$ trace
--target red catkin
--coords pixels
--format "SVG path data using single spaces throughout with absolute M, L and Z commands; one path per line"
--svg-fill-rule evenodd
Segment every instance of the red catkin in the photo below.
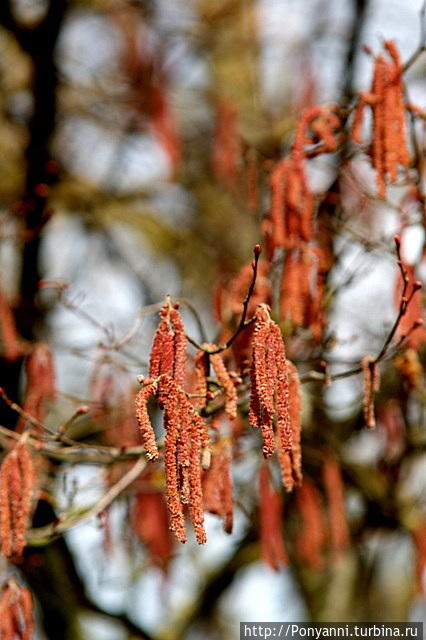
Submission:
M 25 363 L 26 379 L 26 383 L 25 396 L 23 404 L 23 410 L 36 420 L 42 423 L 46 415 L 47 404 L 52 401 L 56 394 L 55 383 L 55 373 L 52 354 L 47 344 L 43 343 L 36 343 L 33 348 Z M 41 432 L 41 428 L 36 427 L 28 422 L 24 417 L 20 417 L 17 424 L 17 431 L 21 434 L 28 426 Z
M 34 632 L 33 601 L 31 593 L 29 589 L 20 586 L 15 580 L 11 579 L 2 586 L 0 594 L 0 638 L 3 640 L 32 640 Z
M 276 424 L 277 442 L 280 457 L 285 465 L 286 455 L 292 451 L 293 445 L 293 434 L 290 415 L 289 400 L 288 363 L 285 354 L 285 348 L 279 327 L 271 319 L 266 305 L 259 305 L 255 315 L 255 325 L 252 341 L 251 383 L 249 421 L 252 427 L 261 429 L 263 440 L 263 453 L 266 458 L 272 455 L 276 447 L 276 440 L 274 430 Z
M 310 481 L 305 479 L 302 486 L 297 490 L 296 495 L 297 504 L 301 520 L 301 529 L 297 539 L 296 550 L 301 562 L 314 570 L 321 570 L 324 564 L 323 549 L 326 538 L 320 495 L 314 484 Z
M 205 473 L 203 484 L 204 507 L 205 511 L 215 514 L 223 518 L 223 523 L 224 531 L 229 534 L 232 532 L 233 524 L 233 496 L 230 446 L 224 442 L 218 443 L 216 451 L 212 457 L 211 466 Z
M 168 520 L 167 509 L 163 494 L 159 492 L 153 491 L 151 492 L 140 492 L 135 495 L 131 508 L 131 522 L 134 530 L 139 539 L 145 546 L 150 560 L 152 564 L 159 567 L 166 573 L 173 549 L 173 543 L 168 524 Z
M 5 293 L 0 290 L 0 333 L 2 341 L 3 353 L 4 358 L 9 361 L 15 361 L 22 353 L 22 347 L 19 342 L 19 338 L 16 326 L 13 312 L 11 308 L 10 303 Z
M 2 554 L 7 557 L 20 557 L 26 545 L 25 535 L 30 516 L 32 500 L 34 495 L 37 478 L 32 453 L 25 441 L 21 439 L 5 457 L 0 467 L 0 549 Z
M 331 458 L 326 458 L 323 468 L 323 480 L 326 493 L 328 509 L 328 520 L 330 536 L 330 546 L 332 554 L 336 559 L 349 546 L 349 532 L 346 514 L 344 496 L 344 487 L 340 468 L 338 462 Z
M 259 476 L 259 497 L 260 519 L 260 535 L 261 555 L 263 560 L 272 570 L 277 571 L 288 564 L 288 558 L 284 543 L 282 520 L 283 516 L 282 499 L 280 492 L 273 488 L 268 467 L 265 463 L 260 467 Z

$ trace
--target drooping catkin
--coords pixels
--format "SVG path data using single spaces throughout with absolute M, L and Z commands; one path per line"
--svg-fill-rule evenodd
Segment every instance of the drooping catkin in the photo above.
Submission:
M 423 306 L 421 284 L 417 277 L 415 266 L 413 265 L 404 264 L 403 267 L 407 281 L 407 299 L 410 298 L 410 302 L 405 306 L 405 311 L 400 319 L 397 332 L 398 337 L 405 337 L 404 344 L 408 347 L 418 350 L 422 344 L 426 341 L 426 331 L 423 325 Z M 401 279 L 400 273 L 398 272 L 395 284 L 394 295 L 395 306 L 398 310 L 401 304 L 402 289 L 403 285 Z
M 209 370 L 207 353 L 203 350 L 201 350 L 196 353 L 194 360 L 194 373 L 195 377 L 194 392 L 195 398 L 193 398 L 193 404 L 196 409 L 201 410 L 205 408 L 207 401 L 207 396 L 208 388 L 207 379 Z
M 330 538 L 330 548 L 333 556 L 336 558 L 346 549 L 349 543 L 349 529 L 346 514 L 344 494 L 344 487 L 340 467 L 337 461 L 327 456 L 323 466 L 323 480 L 327 499 L 328 515 L 328 519 Z
M 149 370 L 149 377 L 153 379 L 159 378 L 164 375 L 171 376 L 179 386 L 183 387 L 185 378 L 187 354 L 186 353 L 186 340 L 185 331 L 178 304 L 173 305 L 168 297 L 166 304 L 162 308 L 160 314 L 161 319 L 155 334 L 151 350 Z M 159 402 L 160 407 L 164 401 L 162 390 L 162 380 L 160 379 L 158 383 Z
M 4 359 L 10 361 L 16 360 L 22 353 L 22 347 L 20 343 L 13 312 L 8 298 L 4 292 L 0 289 L 0 333 L 2 344 L 2 351 Z
M 426 582 L 425 578 L 426 576 L 425 572 L 426 568 L 426 520 L 422 519 L 417 525 L 412 532 L 412 534 L 415 550 L 415 559 L 416 569 L 415 573 L 416 581 L 416 592 L 424 596 L 426 593 Z
M 240 173 L 241 143 L 238 131 L 238 115 L 236 110 L 229 100 L 222 99 L 217 106 L 216 128 L 214 134 L 213 157 L 213 170 L 217 180 L 229 187 L 233 187 L 237 183 Z
M 289 396 L 287 364 L 284 344 L 279 327 L 271 319 L 266 305 L 258 305 L 255 316 L 255 326 L 252 339 L 251 383 L 249 421 L 252 427 L 261 429 L 263 440 L 263 453 L 265 457 L 271 456 L 275 449 L 274 422 L 279 436 L 279 447 L 281 451 L 292 451 L 292 434 L 289 410 Z
M 280 285 L 280 318 L 290 322 L 295 327 L 309 328 L 314 341 L 319 342 L 321 338 L 325 324 L 324 313 L 325 280 L 328 269 L 325 252 L 319 247 L 312 244 L 301 243 L 299 247 L 285 252 Z
M 307 147 L 317 144 L 316 153 L 328 153 L 336 150 L 340 141 L 339 131 L 341 124 L 335 105 L 326 105 L 321 107 L 313 107 L 303 111 L 297 126 L 293 143 L 289 155 L 278 162 L 271 173 L 270 180 L 271 197 L 269 213 L 263 222 L 263 229 L 265 236 L 268 257 L 272 258 L 276 248 L 294 249 L 311 240 L 314 232 L 314 222 L 315 200 L 309 185 L 306 169 L 306 160 L 309 155 Z
M 397 47 L 392 41 L 385 41 L 384 45 L 385 51 L 375 57 L 372 85 L 370 92 L 361 92 L 355 112 L 352 127 L 352 140 L 358 144 L 362 143 L 362 123 L 366 105 L 371 106 L 373 121 L 373 129 L 370 153 L 372 165 L 376 172 L 377 194 L 379 198 L 386 198 L 386 182 L 394 183 L 398 176 L 398 167 L 408 167 L 410 162 L 407 137 L 404 96 L 403 69 Z
M 43 422 L 46 415 L 47 404 L 52 401 L 56 394 L 55 381 L 55 372 L 52 354 L 47 344 L 39 342 L 35 344 L 25 363 L 26 381 L 26 385 L 23 406 L 23 410 L 33 418 L 39 422 Z M 30 424 L 24 417 L 20 417 L 17 424 L 16 430 L 21 434 Z M 41 428 L 31 425 L 31 428 L 41 432 Z
M 134 115 L 134 123 L 136 127 L 145 126 L 148 118 L 150 127 L 169 158 L 172 170 L 176 171 L 180 163 L 181 155 L 181 143 L 174 111 L 171 106 L 169 82 L 165 66 L 156 64 L 153 46 L 150 37 L 144 37 L 142 47 L 140 43 L 141 27 L 141 20 L 136 7 L 127 3 L 118 10 L 113 11 L 109 14 L 122 33 L 120 40 L 122 44 L 118 60 L 128 88 L 127 97 L 128 105 Z
M 2 585 L 0 595 L 0 636 L 1 640 L 32 640 L 34 632 L 33 603 L 32 595 L 29 589 L 19 585 L 15 580 L 11 579 L 6 583 Z
M 185 504 L 188 506 L 197 540 L 202 545 L 206 540 L 202 502 L 202 489 L 201 485 L 202 467 L 205 454 L 209 449 L 209 438 L 207 428 L 204 421 L 199 415 L 183 389 L 173 378 L 166 374 L 161 374 L 161 394 L 164 411 L 164 426 L 166 433 L 164 451 L 164 462 L 166 478 L 166 499 L 171 529 L 179 541 L 186 542 L 185 521 Z M 158 452 L 155 437 L 147 409 L 147 401 L 150 396 L 159 396 L 159 379 L 155 380 L 149 378 L 140 380 L 143 387 L 136 398 L 137 416 L 147 454 L 150 458 L 157 458 Z
M 385 457 L 393 458 L 401 454 L 404 448 L 405 440 L 405 427 L 402 412 L 399 403 L 396 399 L 389 399 L 386 403 L 381 405 L 379 408 L 378 420 L 384 432 L 385 439 L 386 443 L 385 448 Z
M 146 454 L 149 459 L 156 459 L 159 454 L 156 442 L 156 438 L 150 419 L 147 405 L 150 397 L 156 395 L 158 387 L 158 382 L 150 378 L 141 379 L 142 388 L 138 393 L 135 400 L 136 410 L 136 416 Z
M 210 362 L 218 380 L 223 389 L 225 396 L 225 411 L 230 419 L 235 419 L 237 414 L 237 391 L 234 383 L 227 369 L 220 353 L 210 353 L 209 356 Z M 217 345 L 206 345 L 210 350 L 214 350 Z
M 204 397 L 198 398 L 191 402 L 183 387 L 185 381 L 187 360 L 185 330 L 178 308 L 178 304 L 173 305 L 169 297 L 160 313 L 160 322 L 155 334 L 151 352 L 148 378 L 139 377 L 142 387 L 136 398 L 136 414 L 147 456 L 151 459 L 157 458 L 159 454 L 155 435 L 148 412 L 148 402 L 151 396 L 156 398 L 160 407 L 164 410 L 165 441 L 164 446 L 164 461 L 166 480 L 166 501 L 170 527 L 179 541 L 186 542 L 185 519 L 185 509 L 188 508 L 197 540 L 202 545 L 206 540 L 204 525 L 203 504 L 201 478 L 203 465 L 208 458 L 209 446 L 209 438 L 207 428 L 204 421 L 197 412 L 197 408 L 201 408 L 205 405 L 206 382 L 202 380 L 202 373 L 206 374 L 206 365 L 198 358 L 197 386 Z
M 246 155 L 246 206 L 251 211 L 255 211 L 259 205 L 259 161 L 255 149 L 249 149 Z
M 278 447 L 278 456 L 284 488 L 289 492 L 296 486 L 300 486 L 302 479 L 301 454 L 301 403 L 299 383 L 299 379 L 296 366 L 288 359 L 286 363 L 288 373 L 289 387 L 289 408 L 290 422 L 292 433 L 292 444 L 290 452 L 285 449 L 284 443 L 280 443 Z M 278 432 L 278 439 L 285 438 L 285 433 Z
M 5 457 L 0 467 L 0 552 L 7 557 L 20 557 L 26 545 L 25 536 L 30 517 L 32 500 L 36 487 L 37 477 L 32 452 L 25 441 L 21 439 Z
M 264 562 L 272 569 L 276 571 L 288 564 L 288 558 L 284 543 L 282 522 L 283 518 L 282 498 L 279 491 L 273 488 L 270 476 L 269 468 L 266 464 L 262 464 L 259 473 L 259 505 L 260 515 L 260 534 L 261 556 Z
M 154 490 L 152 491 L 140 492 L 135 495 L 131 507 L 131 522 L 134 530 L 139 539 L 145 546 L 151 563 L 166 572 L 170 561 L 173 549 L 173 540 L 169 530 L 167 509 L 163 493 Z
M 320 570 L 324 564 L 323 550 L 326 538 L 326 534 L 324 522 L 320 494 L 314 484 L 309 480 L 305 479 L 301 487 L 297 488 L 296 495 L 297 505 L 301 520 L 301 528 L 297 539 L 296 550 L 301 562 L 314 570 Z
M 233 493 L 231 463 L 232 461 L 230 447 L 228 443 L 224 442 L 219 442 L 216 450 L 212 457 L 210 468 L 205 472 L 203 483 L 204 508 L 207 512 L 215 514 L 223 518 L 223 527 L 225 532 L 229 534 L 232 532 L 233 524 Z

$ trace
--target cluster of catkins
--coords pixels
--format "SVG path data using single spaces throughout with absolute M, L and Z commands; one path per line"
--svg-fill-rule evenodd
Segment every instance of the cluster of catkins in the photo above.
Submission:
M 142 387 L 136 398 L 136 414 L 147 456 L 151 461 L 160 457 L 156 436 L 149 417 L 149 401 L 155 398 L 159 407 L 164 410 L 165 441 L 162 456 L 164 461 L 166 481 L 166 499 L 170 528 L 181 542 L 186 542 L 185 514 L 188 510 L 198 543 L 205 543 L 204 511 L 218 514 L 223 520 L 225 531 L 231 532 L 233 516 L 232 481 L 232 445 L 223 438 L 212 443 L 209 430 L 214 431 L 214 425 L 208 423 L 209 405 L 217 412 L 222 411 L 231 422 L 237 419 L 238 391 L 242 379 L 227 368 L 220 348 L 213 344 L 203 344 L 195 357 L 191 371 L 186 347 L 187 341 L 179 308 L 168 299 L 160 314 L 161 319 L 153 340 L 148 377 L 140 379 Z M 250 349 L 251 369 L 250 377 L 251 381 L 249 420 L 251 426 L 260 430 L 263 440 L 263 455 L 268 459 L 277 449 L 284 487 L 289 491 L 301 482 L 300 421 L 300 405 L 297 372 L 294 366 L 286 359 L 284 343 L 278 325 L 271 319 L 266 304 L 259 304 L 254 315 Z M 210 390 L 210 367 L 214 373 L 216 393 Z M 192 394 L 184 389 L 192 378 Z
M 375 57 L 373 80 L 370 92 L 361 92 L 354 116 L 352 132 L 352 138 L 355 143 L 362 144 L 362 126 L 365 109 L 367 105 L 371 108 L 373 124 L 373 135 L 369 154 L 371 158 L 372 165 L 376 172 L 377 196 L 384 199 L 386 195 L 386 181 L 393 183 L 397 181 L 398 167 L 408 167 L 410 160 L 407 142 L 404 95 L 403 74 L 403 68 L 396 45 L 391 41 L 385 41 L 384 46 L 387 57 L 381 53 Z
M 269 261 L 276 260 L 278 250 L 282 253 L 282 268 L 280 290 L 280 317 L 296 327 L 310 328 L 314 341 L 320 341 L 324 326 L 324 304 L 325 276 L 331 265 L 329 252 L 323 240 L 327 235 L 323 228 L 319 234 L 314 221 L 315 211 L 315 198 L 310 188 L 307 172 L 307 160 L 312 156 L 336 151 L 342 139 L 340 119 L 336 105 L 308 108 L 302 113 L 289 154 L 277 163 L 270 174 L 270 204 L 269 211 L 263 222 L 263 230 Z

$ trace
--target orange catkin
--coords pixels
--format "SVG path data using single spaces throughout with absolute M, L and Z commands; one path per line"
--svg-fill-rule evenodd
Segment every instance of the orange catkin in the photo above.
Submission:
M 339 142 L 337 133 L 341 125 L 335 105 L 326 105 L 322 107 L 313 107 L 305 110 L 302 114 L 298 123 L 293 144 L 289 155 L 278 162 L 272 171 L 270 178 L 271 198 L 269 213 L 263 224 L 268 257 L 272 258 L 277 248 L 294 249 L 311 240 L 313 236 L 315 203 L 313 194 L 310 189 L 306 172 L 306 160 L 309 155 L 306 146 L 317 145 L 315 154 L 332 152 L 337 149 Z
M 349 545 L 349 533 L 346 515 L 344 497 L 344 488 L 340 468 L 338 462 L 331 458 L 327 458 L 324 463 L 323 470 L 323 479 L 328 505 L 328 515 L 331 551 L 334 557 L 338 557 L 341 553 Z
M 164 410 L 164 425 L 166 432 L 164 452 L 164 461 L 166 477 L 166 498 L 171 530 L 175 533 L 178 541 L 186 542 L 184 506 L 188 505 L 194 530 L 199 544 L 206 542 L 203 513 L 201 480 L 202 470 L 202 463 L 209 448 L 209 439 L 207 429 L 203 419 L 199 415 L 182 388 L 168 374 L 161 374 L 161 397 Z M 158 455 L 158 450 L 147 410 L 147 402 L 150 396 L 159 396 L 159 380 L 141 379 L 143 387 L 136 398 L 137 416 L 148 457 L 155 459 Z
M 416 590 L 418 594 L 425 595 L 426 591 L 425 573 L 426 565 L 426 520 L 422 520 L 417 526 L 412 533 L 412 535 L 416 553 Z
M 131 520 L 134 531 L 140 540 L 145 546 L 152 564 L 160 567 L 163 571 L 167 571 L 168 566 L 173 550 L 173 541 L 169 530 L 167 516 L 167 510 L 163 493 L 153 491 L 151 492 L 137 493 L 132 503 Z
M 155 334 L 151 351 L 149 369 L 149 377 L 155 379 L 163 375 L 170 376 L 179 386 L 183 387 L 185 378 L 187 357 L 186 352 L 186 340 L 185 331 L 181 316 L 178 309 L 178 305 L 172 305 L 170 299 L 168 298 L 160 313 L 161 320 Z M 164 401 L 162 390 L 162 382 L 160 379 L 158 390 L 160 407 Z
M 272 569 L 276 571 L 288 564 L 288 556 L 284 545 L 282 521 L 283 514 L 281 494 L 272 487 L 269 469 L 265 463 L 260 467 L 259 476 L 259 497 L 260 519 L 260 535 L 261 555 L 264 562 Z
M 32 499 L 34 494 L 36 483 L 36 472 L 31 451 L 23 439 L 5 456 L 0 468 L 0 549 L 2 554 L 7 557 L 20 557 L 26 545 L 25 535 L 30 516 Z
M 225 533 L 232 533 L 233 523 L 233 498 L 232 491 L 231 454 L 229 445 L 223 443 L 219 443 L 217 452 L 212 456 L 211 466 L 205 473 L 203 484 L 204 508 L 207 512 L 215 514 L 223 518 L 223 525 Z
M 305 479 L 302 486 L 297 490 L 296 495 L 297 504 L 301 520 L 301 529 L 297 539 L 296 550 L 301 562 L 305 564 L 313 570 L 321 570 L 324 564 L 323 549 L 326 538 L 320 495 L 314 484 L 310 481 Z
M 263 453 L 266 458 L 271 456 L 276 448 L 274 428 L 275 423 L 278 441 L 278 448 L 281 456 L 292 451 L 293 445 L 293 433 L 290 419 L 289 400 L 288 363 L 285 354 L 285 348 L 279 327 L 271 319 L 266 305 L 259 305 L 255 315 L 255 325 L 252 341 L 251 383 L 249 421 L 251 426 L 260 429 L 263 437 Z
M 301 456 L 301 401 L 299 383 L 299 379 L 296 367 L 291 361 L 286 360 L 289 382 L 289 407 L 290 421 L 292 433 L 292 446 L 291 451 L 286 451 L 283 445 L 279 444 L 278 451 L 278 456 L 284 488 L 289 492 L 296 486 L 300 486 L 302 479 Z M 278 440 L 286 435 L 278 432 Z
M 2 341 L 3 353 L 4 360 L 12 361 L 16 360 L 22 353 L 22 348 L 20 344 L 13 313 L 8 299 L 4 292 L 0 291 L 0 333 Z
M 386 198 L 386 181 L 393 183 L 397 180 L 398 167 L 408 167 L 410 162 L 407 138 L 404 96 L 403 69 L 396 45 L 391 41 L 384 41 L 385 54 L 376 55 L 375 61 L 371 91 L 361 93 L 355 112 L 352 128 L 352 139 L 357 143 L 362 143 L 361 132 L 365 104 L 372 108 L 373 124 L 373 133 L 370 153 L 372 165 L 376 172 L 377 195 L 381 198 Z
M 141 28 L 140 15 L 134 7 L 128 4 L 124 7 L 109 13 L 122 33 L 122 48 L 119 62 L 127 84 L 128 91 L 127 100 L 128 106 L 133 112 L 135 125 L 144 128 L 148 117 L 149 124 L 170 159 L 171 164 L 174 171 L 178 168 L 181 156 L 181 144 L 175 118 L 170 105 L 170 100 L 168 82 L 164 67 L 160 67 L 155 60 L 149 37 L 144 37 L 141 46 Z
M 13 579 L 2 585 L 0 596 L 0 638 L 3 640 L 32 640 L 34 632 L 33 605 L 32 596 L 30 590 L 19 585 Z
M 217 106 L 216 126 L 214 134 L 213 159 L 213 168 L 216 178 L 229 187 L 233 187 L 238 180 L 240 169 L 239 165 L 241 156 L 241 144 L 238 129 L 238 118 L 237 111 L 229 101 L 222 99 Z
M 55 374 L 52 354 L 48 346 L 44 343 L 36 343 L 33 348 L 25 363 L 26 379 L 26 383 L 25 398 L 23 404 L 24 411 L 29 414 L 39 422 L 43 422 L 46 415 L 46 404 L 53 399 L 56 393 L 55 384 Z M 30 426 L 26 419 L 21 417 L 18 421 L 16 430 L 21 434 L 26 427 Z M 38 429 L 32 425 L 32 429 Z
M 231 420 L 236 418 L 237 414 L 237 393 L 235 385 L 224 363 L 220 353 L 210 353 L 209 356 L 210 362 L 219 382 L 223 389 L 225 396 L 225 412 Z M 213 351 L 217 348 L 216 345 L 204 345 L 204 347 Z

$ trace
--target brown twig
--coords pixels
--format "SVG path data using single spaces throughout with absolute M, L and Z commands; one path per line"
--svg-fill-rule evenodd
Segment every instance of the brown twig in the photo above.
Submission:
M 43 545 L 49 542 L 54 538 L 73 527 L 83 523 L 97 516 L 109 506 L 140 474 L 144 469 L 147 464 L 145 458 L 140 458 L 129 471 L 122 476 L 102 497 L 94 506 L 80 514 L 62 518 L 58 521 L 42 527 L 31 529 L 27 532 L 27 542 L 31 545 Z
M 405 72 L 415 63 L 422 53 L 426 52 L 426 1 L 424 1 L 420 13 L 420 41 L 418 47 L 404 64 L 402 68 L 403 72 Z

